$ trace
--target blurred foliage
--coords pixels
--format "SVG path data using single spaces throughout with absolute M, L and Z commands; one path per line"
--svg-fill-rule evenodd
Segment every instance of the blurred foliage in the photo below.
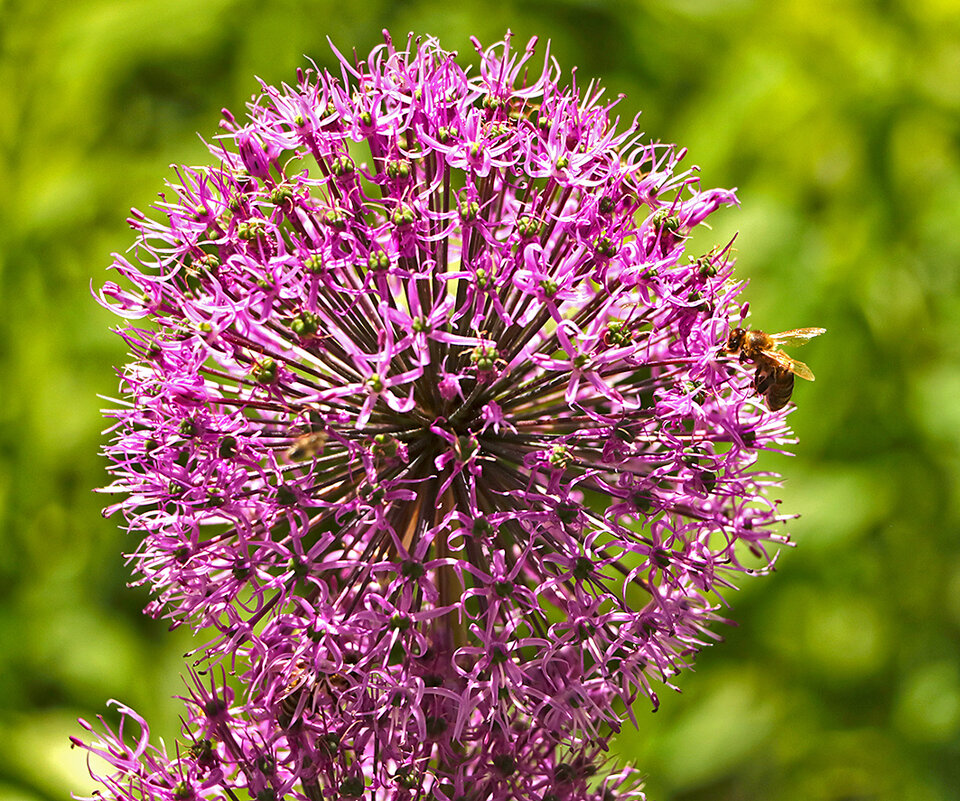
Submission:
M 666 693 L 657 716 L 638 708 L 639 729 L 622 734 L 614 754 L 649 771 L 649 796 L 656 801 L 879 799 L 930 801 L 960 798 L 960 534 L 958 507 L 960 416 L 960 19 L 955 0 L 685 0 L 456 3 L 422 0 L 339 3 L 302 0 L 78 0 L 72 4 L 0 0 L 0 259 L 0 742 L 0 800 L 35 801 L 93 789 L 78 755 L 67 748 L 78 715 L 92 719 L 112 696 L 141 709 L 170 744 L 175 737 L 187 634 L 142 617 L 143 592 L 124 588 L 129 577 L 120 552 L 136 547 L 98 513 L 102 499 L 90 491 L 104 482 L 97 395 L 116 391 L 112 367 L 125 359 L 113 322 L 90 298 L 89 287 L 103 282 L 110 251 L 127 249 L 132 237 L 121 222 L 129 206 L 148 207 L 171 163 L 196 163 L 207 158 L 195 132 L 214 134 L 221 105 L 238 110 L 256 89 L 254 74 L 269 82 L 291 81 L 305 54 L 330 66 L 327 35 L 343 50 L 369 51 L 387 26 L 399 40 L 408 30 L 437 34 L 446 47 L 469 51 L 471 33 L 490 44 L 511 27 L 520 42 L 539 33 L 565 68 L 578 64 L 581 81 L 599 75 L 628 118 L 641 108 L 650 137 L 687 144 L 707 186 L 738 186 L 743 210 L 724 213 L 714 242 L 734 234 L 756 324 L 771 330 L 820 324 L 830 331 L 804 353 L 819 379 L 796 390 L 797 458 L 770 456 L 766 465 L 790 477 L 781 494 L 786 510 L 804 513 L 791 527 L 799 546 L 782 554 L 776 576 L 752 582 L 728 598 L 738 624 L 679 681 L 683 694 Z

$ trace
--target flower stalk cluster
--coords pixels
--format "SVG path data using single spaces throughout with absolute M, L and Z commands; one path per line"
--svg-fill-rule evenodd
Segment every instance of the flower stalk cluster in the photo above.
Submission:
M 153 597 L 148 612 L 208 633 L 189 681 L 184 739 L 172 753 L 150 745 L 146 722 L 123 706 L 121 730 L 92 726 L 88 749 L 112 766 L 98 777 L 114 799 L 242 799 L 597 799 L 641 794 L 630 770 L 601 776 L 607 742 L 640 696 L 657 708 L 658 692 L 713 638 L 720 594 L 735 574 L 769 570 L 783 518 L 764 492 L 776 479 L 754 469 L 758 450 L 779 448 L 789 434 L 782 416 L 762 409 L 744 371 L 722 353 L 727 334 L 745 315 L 728 247 L 687 254 L 689 235 L 720 207 L 736 203 L 733 191 L 701 188 L 695 170 L 682 168 L 685 150 L 644 140 L 635 120 L 623 127 L 597 84 L 564 86 L 554 60 L 504 42 L 479 52 L 479 71 L 466 70 L 431 38 L 396 49 L 389 37 L 362 62 L 340 57 L 341 70 L 302 72 L 295 86 L 265 86 L 242 123 L 226 111 L 212 167 L 180 168 L 156 220 L 135 212 L 136 258 L 116 257 L 121 282 L 104 286 L 101 300 L 129 322 L 120 332 L 131 352 L 107 448 L 119 500 L 107 512 L 120 512 L 141 544 L 129 558 Z

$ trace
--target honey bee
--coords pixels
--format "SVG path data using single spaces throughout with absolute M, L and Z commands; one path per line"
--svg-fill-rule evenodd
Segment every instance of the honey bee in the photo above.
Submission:
M 313 683 L 305 662 L 299 661 L 295 667 L 283 691 L 283 696 L 279 705 L 278 721 L 283 728 L 290 728 L 298 721 L 309 702 Z
M 303 461 L 312 459 L 321 453 L 324 446 L 328 438 L 326 432 L 322 431 L 310 432 L 297 437 L 291 446 L 286 452 L 286 457 L 292 461 Z
M 338 673 L 318 673 L 310 669 L 305 661 L 299 660 L 283 690 L 278 710 L 278 721 L 283 728 L 290 728 L 306 715 L 315 712 L 318 703 L 338 703 L 338 698 L 352 687 L 350 680 Z
M 780 350 L 781 346 L 798 346 L 823 333 L 827 329 L 811 327 L 790 330 L 770 335 L 757 329 L 748 331 L 742 328 L 735 328 L 731 331 L 726 346 L 726 353 L 739 353 L 740 362 L 749 362 L 757 366 L 754 382 L 755 390 L 763 396 L 770 410 L 775 411 L 784 407 L 789 401 L 793 391 L 795 375 L 810 381 L 815 380 L 814 375 L 807 365 L 792 358 Z
M 344 693 L 351 688 L 351 684 L 349 680 L 341 674 L 337 673 L 331 674 L 322 674 L 321 679 L 324 688 L 328 696 L 333 699 Z

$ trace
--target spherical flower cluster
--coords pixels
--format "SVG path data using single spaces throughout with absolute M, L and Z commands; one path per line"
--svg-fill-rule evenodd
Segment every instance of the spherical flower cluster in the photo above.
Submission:
M 479 71 L 466 70 L 432 39 L 377 47 L 364 62 L 340 57 L 340 73 L 302 72 L 295 87 L 264 87 L 243 123 L 227 113 L 210 168 L 181 168 L 156 221 L 135 212 L 136 258 L 114 263 L 123 281 L 103 287 L 102 301 L 131 322 L 121 332 L 135 360 L 121 374 L 123 393 L 108 446 L 119 510 L 141 543 L 130 559 L 154 597 L 148 611 L 213 633 L 191 684 L 185 742 L 173 755 L 148 746 L 145 721 L 124 707 L 124 724 L 142 727 L 133 744 L 108 730 L 85 747 L 108 760 L 114 772 L 101 778 L 113 797 L 188 801 L 194 798 L 294 798 L 599 799 L 639 792 L 626 772 L 598 780 L 607 741 L 640 695 L 651 701 L 710 638 L 719 596 L 734 574 L 767 570 L 782 518 L 763 492 L 776 478 L 755 471 L 756 451 L 779 447 L 788 434 L 782 415 L 763 410 L 744 370 L 723 352 L 727 334 L 745 315 L 727 246 L 688 255 L 688 237 L 715 209 L 737 202 L 731 190 L 702 190 L 694 170 L 680 168 L 685 151 L 644 140 L 635 120 L 622 129 L 597 84 L 565 86 L 552 58 L 510 48 L 510 37 L 481 53 Z

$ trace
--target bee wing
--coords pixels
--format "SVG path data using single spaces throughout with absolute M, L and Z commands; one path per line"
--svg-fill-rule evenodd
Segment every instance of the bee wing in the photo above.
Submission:
M 771 339 L 779 346 L 799 346 L 804 344 L 811 339 L 826 332 L 825 328 L 810 327 L 806 328 L 794 329 L 769 335 Z
M 815 381 L 814 375 L 808 366 L 802 362 L 792 358 L 785 353 L 779 350 L 763 350 L 762 354 L 781 368 L 809 381 Z

